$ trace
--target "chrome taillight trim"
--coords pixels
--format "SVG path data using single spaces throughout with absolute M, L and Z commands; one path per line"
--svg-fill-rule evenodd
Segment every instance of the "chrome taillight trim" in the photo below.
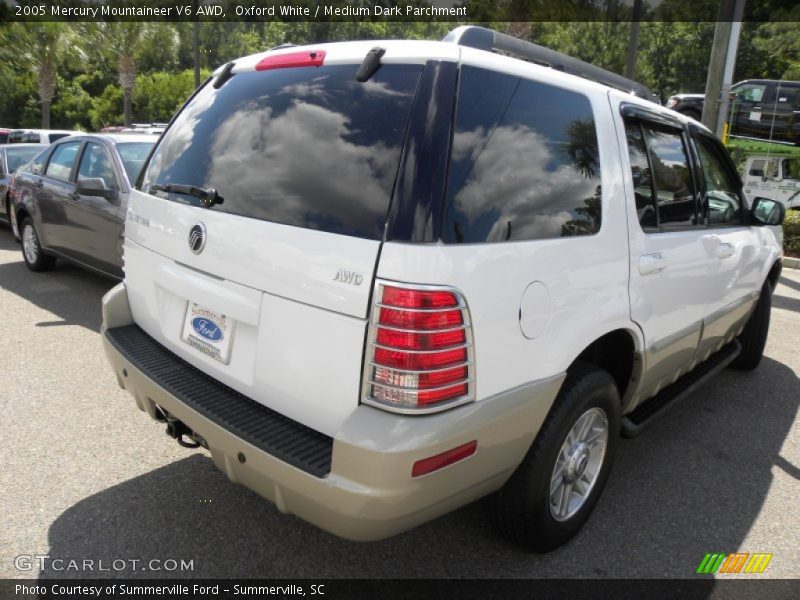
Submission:
M 463 293 L 452 286 L 440 285 L 412 284 L 388 280 L 376 279 L 373 288 L 373 300 L 369 319 L 362 376 L 361 403 L 399 414 L 415 414 L 420 415 L 441 412 L 474 401 L 476 396 L 476 377 L 473 333 L 469 307 Z M 467 367 L 467 378 L 443 384 L 440 388 L 429 388 L 425 389 L 396 387 L 395 389 L 413 393 L 438 389 L 446 389 L 467 384 L 467 394 L 432 405 L 421 408 L 395 405 L 376 399 L 371 394 L 373 384 L 389 390 L 394 386 L 373 381 L 374 369 L 379 368 L 410 374 L 433 373 L 463 367 Z M 432 350 L 410 350 L 377 345 L 377 333 L 379 328 L 394 329 L 401 332 L 424 333 L 463 329 L 465 334 L 466 343 L 455 346 Z M 461 312 L 462 322 L 461 326 L 447 328 L 443 330 L 407 330 L 378 324 L 380 308 L 402 311 L 417 312 L 440 312 L 457 310 Z M 416 354 L 439 352 L 462 349 L 466 349 L 466 360 L 435 369 L 418 371 L 398 369 L 391 366 L 378 364 L 373 361 L 375 348 L 382 348 L 388 351 L 405 352 Z M 459 306 L 428 309 L 411 309 L 381 304 L 384 286 L 397 287 L 403 289 L 427 291 L 443 291 L 453 293 L 456 297 Z

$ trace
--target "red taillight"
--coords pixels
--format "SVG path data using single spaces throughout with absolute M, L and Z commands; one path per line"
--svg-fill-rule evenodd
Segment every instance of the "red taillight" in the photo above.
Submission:
M 427 291 L 408 289 L 403 289 L 390 286 L 383 287 L 383 295 L 382 300 L 384 304 L 398 307 L 409 308 L 431 308 L 454 307 L 458 306 L 458 300 L 452 292 L 446 291 Z
M 430 312 L 414 312 L 397 310 L 389 308 L 380 308 L 380 320 L 381 324 L 402 329 L 423 330 L 431 330 L 448 328 L 462 325 L 462 315 L 460 310 L 450 310 Z
M 475 440 L 434 456 L 415 462 L 412 468 L 412 477 L 419 477 L 448 466 L 473 455 L 477 449 L 477 441 Z
M 470 323 L 466 305 L 458 292 L 447 289 L 408 287 L 379 284 L 376 293 L 376 304 L 365 376 L 366 400 L 380 405 L 398 409 L 436 409 L 437 405 L 445 406 L 457 401 L 472 399 L 471 382 L 474 376 L 472 371 Z
M 326 53 L 324 50 L 313 50 L 311 51 L 295 52 L 268 56 L 260 60 L 255 67 L 255 71 L 260 71 L 274 69 L 299 67 L 316 66 L 322 66 Z
M 418 333 L 381 328 L 378 330 L 377 341 L 379 345 L 397 348 L 415 350 L 430 350 L 460 345 L 466 342 L 465 334 L 463 329 L 442 332 L 422 333 Z

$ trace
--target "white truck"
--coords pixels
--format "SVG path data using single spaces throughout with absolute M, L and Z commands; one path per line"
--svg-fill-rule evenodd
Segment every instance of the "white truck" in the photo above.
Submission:
M 742 178 L 745 192 L 749 198 L 764 197 L 779 201 L 788 209 L 800 209 L 800 157 L 792 157 L 761 154 L 757 155 L 753 154 L 747 157 Z
M 601 496 L 621 434 L 633 436 L 724 366 L 753 370 L 761 358 L 768 331 L 772 288 L 781 272 L 781 248 L 770 226 L 782 221 L 783 205 L 763 198 L 748 205 L 733 164 L 720 142 L 699 123 L 630 93 L 636 84 L 579 67 L 597 81 L 491 51 L 544 60 L 536 47 L 483 28 L 456 29 L 442 42 L 370 41 L 283 48 L 236 60 L 220 68 L 175 117 L 150 157 L 127 208 L 124 281 L 104 297 L 103 343 L 114 372 L 139 406 L 185 445 L 203 446 L 232 481 L 246 485 L 287 511 L 347 539 L 372 540 L 391 536 L 489 494 L 492 520 L 511 541 L 531 551 L 550 551 L 574 537 Z

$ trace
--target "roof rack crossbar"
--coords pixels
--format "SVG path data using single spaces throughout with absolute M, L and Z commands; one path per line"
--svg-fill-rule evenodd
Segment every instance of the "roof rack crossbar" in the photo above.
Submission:
M 443 41 L 491 52 L 505 52 L 542 65 L 603 84 L 648 100 L 653 100 L 654 94 L 644 85 L 591 64 L 547 48 L 486 28 L 475 26 L 461 26 L 449 32 Z

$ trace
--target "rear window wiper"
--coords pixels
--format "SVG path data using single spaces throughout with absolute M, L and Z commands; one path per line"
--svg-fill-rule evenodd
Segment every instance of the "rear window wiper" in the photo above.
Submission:
M 191 185 L 177 184 L 159 184 L 153 185 L 149 188 L 150 193 L 154 192 L 175 193 L 179 194 L 190 195 L 200 199 L 204 207 L 209 208 L 217 204 L 222 204 L 224 200 L 215 189 L 211 188 L 206 189 Z

